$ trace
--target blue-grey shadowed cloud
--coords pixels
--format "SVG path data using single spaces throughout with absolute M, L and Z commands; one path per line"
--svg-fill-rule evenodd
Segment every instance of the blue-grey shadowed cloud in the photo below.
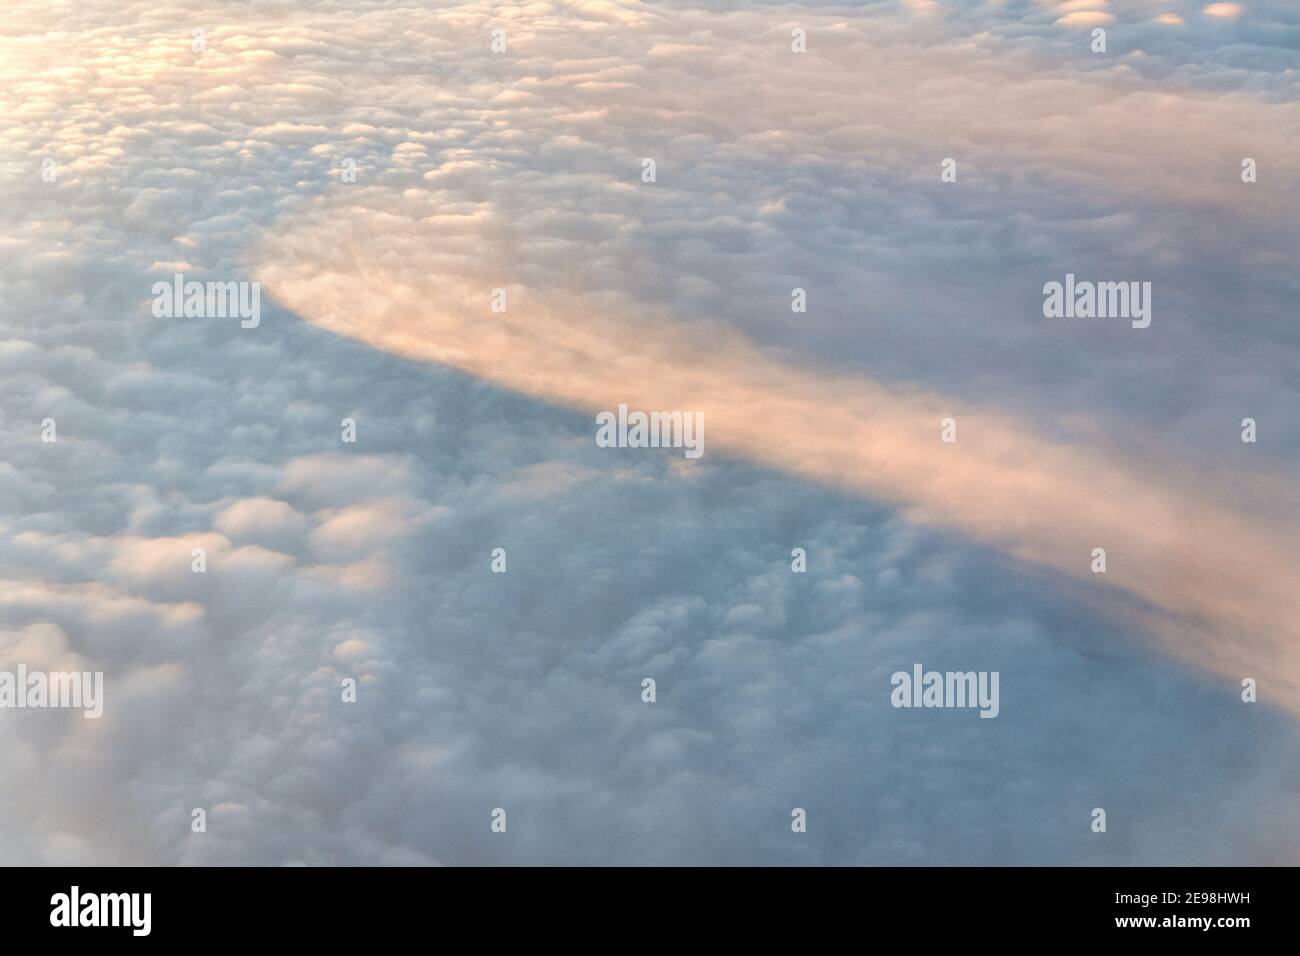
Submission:
M 1062 442 L 1114 441 L 1123 461 L 1192 462 L 1223 504 L 1277 518 L 1274 490 L 1217 476 L 1290 475 L 1300 443 L 1294 400 L 1295 107 L 1286 80 L 1296 45 L 1293 7 L 1261 2 L 1233 22 L 1209 22 L 1196 4 L 1112 4 L 1111 59 L 1085 54 L 1087 31 L 1057 28 L 1051 4 L 920 6 L 710 8 L 621 3 L 562 4 L 526 14 L 484 4 L 432 7 L 416 18 L 398 4 L 83 3 L 65 10 L 21 1 L 0 14 L 0 436 L 0 660 L 104 669 L 106 717 L 0 710 L 8 741 L 0 778 L 0 859 L 13 863 L 1294 863 L 1296 726 L 1263 670 L 1260 705 L 1241 704 L 1236 680 L 1177 662 L 1141 623 L 1142 602 L 907 517 L 887 504 L 711 450 L 689 468 L 677 455 L 594 448 L 591 419 L 442 367 L 401 360 L 327 331 L 265 297 L 261 327 L 150 316 L 150 283 L 175 272 L 248 280 L 334 234 L 391 270 L 569 296 L 601 317 L 670 318 L 709 350 L 737 331 L 784 364 L 937 392 Z M 1124 269 L 1157 285 L 1151 330 L 1043 325 L 1040 288 L 1047 279 Z M 911 665 L 1002 671 L 1001 715 L 892 709 L 888 675 Z M 808 59 L 790 60 L 789 27 L 807 21 Z M 643 155 L 661 158 L 654 194 L 635 181 Z M 439 308 L 476 292 L 450 283 L 424 297 Z M 511 56 L 491 59 L 487 30 L 505 24 Z M 1258 416 L 1262 442 L 1242 448 L 1236 422 Z M 940 188 L 938 159 L 958 157 L 959 184 Z M 1260 160 L 1259 183 L 1234 178 L 1247 149 Z M 1158 33 L 1155 8 L 1184 16 L 1181 30 Z M 791 286 L 809 288 L 810 312 L 789 313 Z M 488 832 L 494 806 L 510 810 L 508 837 Z M 387 230 L 346 232 L 392 207 Z M 358 419 L 358 445 L 338 442 L 342 417 Z M 1092 807 L 1108 808 L 1108 834 L 1088 831 Z M 793 806 L 809 809 L 808 834 L 789 832 Z M 59 420 L 58 445 L 38 441 L 43 417 Z M 342 677 L 359 678 L 358 703 L 339 701 Z M 658 703 L 640 703 L 641 677 L 658 679 Z M 208 833 L 189 833 L 193 806 L 208 809 Z M 509 573 L 488 571 L 494 546 L 508 549 Z M 789 572 L 794 546 L 808 549 L 808 574 Z M 189 572 L 194 546 L 208 550 L 208 574 Z M 339 182 L 342 158 L 358 160 L 358 183 Z M 57 183 L 40 182 L 43 157 L 58 161 Z

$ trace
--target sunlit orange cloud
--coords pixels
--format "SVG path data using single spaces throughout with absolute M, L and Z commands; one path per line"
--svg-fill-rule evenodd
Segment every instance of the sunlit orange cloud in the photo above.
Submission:
M 1259 484 L 1266 496 L 1253 514 L 1231 509 L 1171 466 L 1132 462 L 1113 450 L 1047 441 L 1007 415 L 957 406 L 936 395 L 900 393 L 869 380 L 779 361 L 733 330 L 688 325 L 641 305 L 567 288 L 545 290 L 508 287 L 507 312 L 493 315 L 489 307 L 495 264 L 463 254 L 482 237 L 456 236 L 448 224 L 325 205 L 284 222 L 267 244 L 257 274 L 270 294 L 309 322 L 402 357 L 446 365 L 550 403 L 592 413 L 626 404 L 635 409 L 699 411 L 705 416 L 707 455 L 724 453 L 890 503 L 915 521 L 954 530 L 1024 560 L 1091 581 L 1147 633 L 1180 658 L 1236 682 L 1253 676 L 1269 699 L 1299 711 L 1300 567 L 1295 501 L 1281 485 Z M 1106 548 L 1109 570 L 1102 576 L 1091 572 L 1092 549 Z M 957 442 L 940 442 L 941 419 L 957 420 Z

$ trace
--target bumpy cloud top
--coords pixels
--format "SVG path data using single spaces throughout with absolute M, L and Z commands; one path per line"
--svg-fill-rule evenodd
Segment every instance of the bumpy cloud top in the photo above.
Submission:
M 1294 863 L 1300 856 L 1297 771 L 1300 403 L 1296 392 L 1300 141 L 1295 4 L 1167 2 L 640 3 L 148 2 L 17 3 L 0 11 L 0 667 L 103 670 L 105 716 L 0 709 L 0 859 L 12 863 Z M 703 410 L 710 452 L 702 457 L 596 448 L 592 413 L 622 403 Z M 893 710 L 888 678 L 912 666 L 1001 672 L 1001 715 Z M 1152 282 L 1153 324 L 1044 318 L 1042 286 L 1067 276 Z M 154 317 L 151 287 L 179 273 L 198 280 L 261 282 L 262 322 Z M 1087 828 L 1096 806 L 1109 811 L 1106 840 Z M 1106 576 L 1088 571 L 1094 546 L 1109 549 Z M 1260 705 L 1240 702 L 1243 677 L 1259 681 Z M 790 808 L 808 809 L 808 833 L 790 832 Z M 489 831 L 494 807 L 509 811 L 508 834 Z M 952 416 L 960 439 L 940 444 L 939 420 Z M 1245 417 L 1258 420 L 1259 442 L 1240 442 Z M 207 833 L 191 833 L 191 809 L 207 810 Z M 790 572 L 794 547 L 807 550 L 808 573 Z M 357 421 L 357 443 L 340 442 L 342 419 Z

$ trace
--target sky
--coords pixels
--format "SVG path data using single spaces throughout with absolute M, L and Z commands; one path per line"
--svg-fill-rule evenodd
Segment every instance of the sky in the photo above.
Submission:
M 0 669 L 103 672 L 104 714 L 0 707 L 0 863 L 220 865 L 1211 865 L 1300 863 L 1300 272 L 1300 11 L 1294 3 L 1121 0 L 810 3 L 487 2 L 10 0 L 0 18 Z M 706 450 L 599 447 L 594 415 L 620 406 L 702 414 Z M 1000 712 L 892 706 L 891 675 L 914 668 L 1000 674 Z M 1150 282 L 1151 322 L 1044 316 L 1045 283 L 1082 280 Z M 188 279 L 259 283 L 261 320 L 156 315 L 154 283 Z

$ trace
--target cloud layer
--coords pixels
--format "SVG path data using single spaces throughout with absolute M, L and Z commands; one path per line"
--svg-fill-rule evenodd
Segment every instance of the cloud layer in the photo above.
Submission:
M 1294 475 L 1300 443 L 1296 366 L 1294 7 L 1265 1 L 1226 17 L 1195 3 L 791 5 L 268 3 L 89 3 L 63 10 L 21 1 L 0 14 L 0 302 L 0 669 L 18 662 L 105 670 L 106 716 L 0 711 L 10 745 L 0 772 L 0 860 L 17 863 L 1293 863 L 1297 855 Z M 595 448 L 590 411 L 622 402 L 704 409 L 706 458 Z M 1066 273 L 1154 281 L 1153 327 L 1046 323 L 1039 290 Z M 1002 715 L 892 710 L 888 675 L 913 664 L 1002 671 Z M 172 273 L 266 281 L 263 324 L 152 318 L 149 286 Z M 1108 56 L 1092 55 L 1076 12 L 1110 15 Z M 1086 571 L 1096 545 L 1111 552 L 1104 582 Z M 937 442 L 941 416 L 958 419 L 957 445 Z M 1259 678 L 1261 704 L 1240 703 L 1245 674 Z M 1108 834 L 1087 831 L 1093 806 L 1109 809 Z M 1237 439 L 1245 416 L 1260 421 L 1258 446 Z M 809 833 L 789 832 L 793 806 L 809 809 Z M 491 288 L 509 289 L 508 313 L 489 311 Z M 511 814 L 507 836 L 487 828 L 496 806 Z M 809 313 L 789 312 L 794 286 L 809 290 Z M 790 573 L 791 548 L 808 550 L 808 574 Z M 191 808 L 208 809 L 208 833 L 190 833 Z M 359 422 L 356 446 L 338 441 L 343 417 Z M 1241 157 L 1258 160 L 1259 182 L 1240 182 Z M 808 54 L 789 52 L 793 27 L 808 30 Z M 507 549 L 509 573 L 490 572 L 491 548 Z M 657 158 L 657 183 L 639 182 L 642 157 Z M 939 161 L 951 155 L 959 182 L 940 184 Z M 342 678 L 358 679 L 357 704 L 340 701 Z M 39 441 L 43 418 L 58 420 L 58 443 Z M 658 680 L 658 703 L 640 703 L 645 676 Z M 206 549 L 208 573 L 190 572 L 193 548 Z

